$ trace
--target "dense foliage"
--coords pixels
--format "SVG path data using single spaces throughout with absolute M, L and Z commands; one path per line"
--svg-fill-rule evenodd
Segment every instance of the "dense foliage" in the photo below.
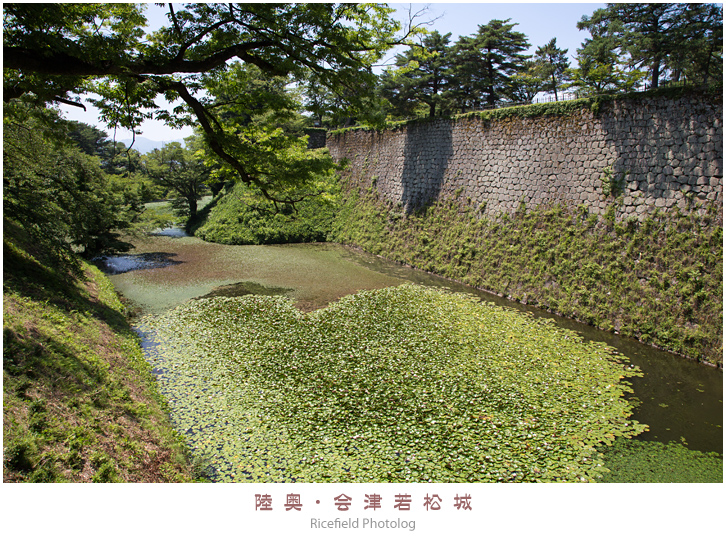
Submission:
M 243 185 L 237 184 L 218 198 L 205 214 L 203 223 L 192 230 L 196 236 L 210 242 L 241 245 L 254 244 L 270 244 L 326 241 L 331 230 L 335 214 L 337 198 L 332 194 L 332 183 L 327 195 L 303 200 L 294 209 L 289 205 L 278 209 L 271 203 L 256 195 Z
M 199 4 L 166 5 L 168 25 L 147 34 L 143 4 L 61 4 L 50 10 L 47 5 L 13 4 L 4 5 L 4 99 L 8 101 L 28 94 L 42 101 L 72 102 L 73 96 L 91 90 L 101 97 L 93 100 L 109 127 L 137 128 L 143 119 L 154 115 L 172 127 L 195 125 L 202 131 L 207 148 L 234 173 L 235 179 L 259 190 L 270 199 L 291 204 L 308 194 L 307 175 L 291 175 L 297 160 L 306 163 L 292 140 L 275 137 L 273 132 L 251 139 L 238 131 L 238 126 L 219 106 L 219 81 L 233 81 L 231 96 L 242 98 L 245 89 L 235 85 L 235 59 L 268 75 L 304 79 L 314 73 L 317 82 L 340 96 L 340 104 L 362 115 L 376 79 L 371 67 L 388 49 L 416 31 L 411 26 L 395 37 L 402 25 L 390 18 L 391 8 L 377 4 L 273 4 Z M 170 103 L 180 98 L 184 103 L 170 110 L 160 110 L 153 99 L 163 94 Z M 272 161 L 280 174 L 267 174 Z M 235 99 L 236 115 L 245 99 Z
M 144 157 L 144 171 L 154 183 L 165 188 L 183 204 L 183 214 L 194 220 L 197 214 L 198 200 L 208 193 L 209 189 L 206 183 L 210 175 L 210 168 L 205 165 L 203 153 L 199 151 L 195 151 L 193 138 L 188 138 L 184 147 L 178 142 L 167 143 L 160 149 L 154 149 Z
M 297 92 L 289 88 L 291 78 L 270 76 L 254 66 L 247 66 L 238 63 L 231 66 L 226 73 L 208 77 L 207 90 L 213 98 L 219 124 L 236 143 L 228 152 L 238 161 L 245 163 L 259 181 L 243 183 L 252 191 L 273 202 L 276 209 L 283 205 L 295 207 L 298 202 L 317 197 L 325 192 L 326 186 L 320 181 L 337 168 L 327 152 L 310 151 L 304 133 L 307 120 L 300 112 L 302 108 Z M 207 152 L 207 162 L 214 168 L 213 177 L 221 181 L 235 180 L 239 175 L 236 167 L 213 152 Z
M 585 343 L 573 332 L 558 329 L 552 324 L 480 302 L 475 298 L 412 285 L 350 295 L 320 311 L 302 314 L 284 297 L 213 298 L 189 302 L 157 318 L 145 318 L 145 326 L 159 343 L 153 362 L 159 369 L 161 387 L 173 405 L 173 420 L 197 452 L 207 458 L 211 477 L 222 481 L 447 482 L 593 481 L 600 477 L 604 467 L 595 446 L 639 433 L 646 427 L 629 420 L 630 406 L 622 397 L 629 389 L 622 379 L 639 373 L 603 344 Z
M 610 3 L 606 8 L 598 9 L 589 17 L 583 17 L 577 28 L 589 30 L 593 37 L 588 47 L 596 47 L 602 44 L 608 46 L 619 55 L 619 63 L 632 68 L 639 68 L 648 74 L 651 88 L 657 88 L 663 80 L 688 80 L 693 83 L 706 85 L 711 82 L 721 80 L 723 69 L 723 7 L 717 4 L 671 3 Z
M 517 22 L 493 20 L 479 26 L 477 32 L 469 36 L 462 36 L 453 44 L 449 43 L 450 34 L 431 33 L 396 56 L 395 66 L 388 68 L 381 77 L 378 93 L 386 100 L 385 110 L 392 119 L 460 112 L 516 103 L 531 102 L 540 91 L 552 95 L 556 102 L 567 89 L 582 96 L 628 92 L 638 88 L 648 78 L 651 88 L 657 88 L 664 82 L 683 82 L 703 86 L 721 83 L 723 44 L 722 8 L 719 4 L 653 4 L 617 3 L 597 10 L 590 16 L 584 16 L 578 24 L 578 29 L 590 31 L 590 35 L 577 50 L 576 65 L 571 66 L 566 50 L 558 49 L 556 37 L 538 47 L 533 55 L 524 54 L 530 45 L 527 35 L 515 30 Z
M 452 74 L 452 57 L 449 44 L 450 33 L 443 35 L 435 30 L 424 37 L 420 46 L 412 46 L 406 51 L 397 55 L 395 60 L 396 68 L 387 70 L 382 74 L 379 86 L 379 93 L 387 100 L 398 116 L 415 116 L 418 108 L 422 106 L 428 109 L 428 116 L 433 117 L 439 111 L 449 111 L 451 107 L 449 94 L 451 89 L 450 78 Z
M 553 311 L 568 317 L 694 358 L 722 365 L 722 227 L 711 209 L 702 216 L 694 211 L 683 214 L 655 212 L 642 223 L 636 221 L 618 222 L 614 220 L 614 205 L 602 220 L 582 209 L 560 206 L 526 209 L 500 220 L 485 218 L 467 204 L 454 200 L 437 203 L 414 214 L 407 215 L 380 200 L 376 192 L 354 193 L 345 194 L 332 236 L 337 241 L 358 246 L 369 252 Z
M 57 262 L 70 261 L 69 254 L 73 249 L 88 256 L 104 251 L 127 250 L 129 245 L 121 241 L 117 232 L 132 217 L 119 193 L 115 192 L 100 167 L 98 159 L 82 152 L 68 136 L 69 126 L 53 109 L 43 109 L 19 102 L 4 106 L 3 133 L 3 208 L 5 217 L 23 226 L 34 240 L 56 255 Z

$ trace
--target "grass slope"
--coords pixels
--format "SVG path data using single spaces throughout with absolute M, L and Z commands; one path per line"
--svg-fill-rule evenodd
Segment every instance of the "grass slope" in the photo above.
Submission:
M 705 215 L 655 212 L 641 224 L 633 221 L 616 223 L 612 210 L 601 219 L 580 209 L 561 206 L 521 210 L 514 215 L 492 220 L 481 217 L 476 210 L 456 200 L 438 202 L 419 212 L 407 215 L 386 205 L 373 190 L 346 193 L 331 234 L 334 241 L 357 246 L 369 252 L 526 303 L 690 357 L 722 366 L 722 226 L 712 211 Z
M 96 267 L 82 263 L 75 274 L 51 266 L 40 249 L 30 249 L 21 230 L 6 220 L 4 233 L 3 332 L 3 482 L 172 482 L 193 480 L 183 441 L 171 428 L 167 408 L 139 346 L 137 337 L 126 322 L 124 309 L 110 283 Z

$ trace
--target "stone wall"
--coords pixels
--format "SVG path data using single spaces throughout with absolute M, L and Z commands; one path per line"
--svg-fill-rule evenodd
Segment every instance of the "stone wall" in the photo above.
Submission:
M 326 130 L 322 128 L 309 128 L 304 130 L 304 134 L 308 136 L 308 143 L 307 147 L 310 149 L 324 148 L 326 145 Z
M 613 201 L 618 201 L 617 218 L 642 218 L 655 209 L 689 208 L 696 202 L 712 202 L 722 209 L 723 187 L 723 125 L 721 101 L 698 95 L 682 97 L 638 97 L 603 103 L 596 114 L 586 105 L 563 114 L 526 117 L 517 115 L 491 120 L 468 117 L 413 123 L 387 131 L 351 130 L 328 136 L 327 145 L 336 161 L 347 157 L 350 163 L 345 175 L 349 187 L 374 188 L 393 205 L 409 211 L 438 199 L 459 197 L 490 217 L 513 212 L 524 202 L 527 207 L 562 202 L 577 206 L 585 204 L 591 213 L 602 214 Z

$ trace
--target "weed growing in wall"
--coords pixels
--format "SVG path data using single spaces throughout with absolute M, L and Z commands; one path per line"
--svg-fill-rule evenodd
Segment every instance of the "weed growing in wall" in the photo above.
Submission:
M 619 173 L 615 173 L 612 166 L 606 166 L 603 171 L 603 175 L 600 179 L 602 186 L 602 191 L 605 196 L 616 198 L 623 194 L 626 183 L 627 172 Z

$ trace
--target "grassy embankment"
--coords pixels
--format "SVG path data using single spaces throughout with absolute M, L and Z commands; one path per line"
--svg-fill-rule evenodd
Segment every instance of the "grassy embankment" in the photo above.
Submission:
M 193 480 L 191 468 L 183 441 L 172 429 L 167 408 L 141 350 L 136 336 L 126 321 L 124 308 L 109 281 L 93 266 L 80 262 L 77 271 L 62 270 L 50 263 L 42 249 L 33 248 L 20 228 L 6 221 L 4 225 L 3 326 L 3 480 L 7 482 L 175 482 Z
M 500 220 L 486 219 L 463 201 L 451 200 L 436 203 L 409 216 L 383 202 L 374 189 L 360 192 L 353 190 L 344 197 L 331 237 L 334 241 L 357 246 L 369 252 L 526 303 L 693 358 L 722 366 L 722 225 L 713 210 L 700 217 L 697 212 L 655 212 L 643 222 L 616 222 L 612 210 L 602 218 L 588 214 L 585 209 L 559 206 L 521 210 Z

